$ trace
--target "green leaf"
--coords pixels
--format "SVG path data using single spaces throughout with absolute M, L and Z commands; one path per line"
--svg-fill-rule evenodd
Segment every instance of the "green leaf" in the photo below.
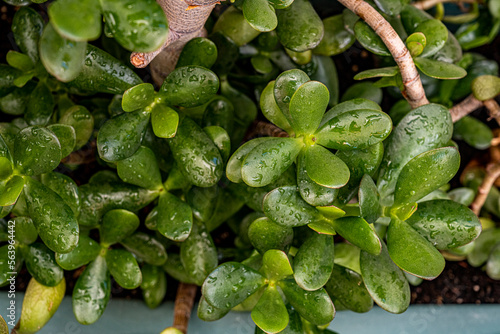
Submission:
M 205 296 L 202 296 L 199 302 L 197 311 L 197 315 L 201 320 L 206 321 L 215 321 L 220 319 L 226 315 L 231 310 L 227 309 L 227 310 L 218 309 L 209 304 L 204 297 Z
M 0 182 L 0 191 L 1 189 L 0 198 L 0 206 L 5 206 L 3 207 L 9 206 L 15 204 L 22 191 L 24 187 L 25 181 L 23 177 L 18 175 L 13 175 L 8 181 L 4 182 Z
M 413 158 L 404 166 L 399 175 L 394 194 L 394 206 L 401 206 L 401 205 L 415 202 L 450 181 L 459 169 L 460 165 L 460 157 L 458 150 L 453 147 L 445 147 L 425 152 Z
M 400 0 L 375 0 L 375 2 L 377 6 L 383 13 L 388 15 L 391 16 L 395 16 L 399 15 L 402 9 L 402 7 L 405 2 L 404 2 Z
M 356 80 L 361 80 L 370 78 L 381 77 L 392 77 L 398 74 L 399 73 L 399 69 L 396 65 L 391 67 L 377 68 L 360 72 L 354 76 L 355 81 Z
M 10 284 L 10 278 L 12 277 L 11 272 L 18 272 L 22 269 L 23 263 L 23 259 L 21 255 L 21 252 L 19 247 L 13 249 L 14 253 L 12 253 L 12 249 L 9 249 L 9 244 L 6 244 L 0 247 L 0 286 L 4 286 Z M 9 257 L 10 255 L 14 255 L 14 262 Z
M 60 124 L 64 124 L 72 126 L 74 128 L 76 136 L 76 141 L 75 145 L 74 150 L 78 150 L 86 144 L 90 138 L 93 132 L 94 128 L 94 118 L 92 115 L 85 107 L 76 105 L 69 108 L 66 111 L 59 121 Z
M 9 179 L 13 172 L 13 167 L 11 162 L 8 158 L 0 156 L 0 181 L 4 181 Z
M 37 85 L 30 95 L 29 102 L 24 117 L 26 121 L 29 125 L 46 125 L 49 121 L 53 113 L 54 107 L 55 106 L 53 97 L 51 91 L 47 85 L 44 81 L 39 81 Z
M 309 176 L 306 170 L 305 159 L 305 154 L 303 150 L 299 155 L 297 159 L 297 182 L 301 197 L 310 205 L 315 206 L 327 205 L 333 202 L 336 197 L 338 193 L 337 189 L 330 188 L 322 186 L 312 180 Z
M 22 75 L 22 72 L 6 64 L 0 64 L 0 97 L 2 97 L 12 92 L 16 86 L 15 85 L 14 83 L 15 79 Z
M 155 154 L 148 148 L 144 146 L 140 146 L 132 156 L 117 162 L 117 171 L 120 178 L 125 182 L 133 184 L 146 189 L 157 190 L 162 188 L 162 182 L 159 168 Z
M 194 284 L 192 277 L 188 274 L 182 263 L 179 255 L 174 253 L 169 255 L 168 259 L 162 267 L 164 271 L 168 273 L 168 275 L 181 282 L 187 283 Z
M 268 217 L 261 217 L 252 222 L 248 228 L 248 237 L 252 245 L 262 254 L 271 249 L 281 250 L 287 252 L 293 240 L 293 228 L 281 226 L 273 222 Z
M 254 148 L 263 143 L 269 141 L 273 140 L 273 138 L 266 137 L 262 137 L 253 139 L 242 144 L 233 154 L 230 158 L 227 164 L 226 169 L 226 175 L 229 180 L 234 183 L 238 183 L 242 181 L 241 171 L 243 162 L 246 157 Z
M 454 139 L 463 140 L 468 144 L 477 149 L 483 150 L 491 146 L 491 141 L 493 138 L 493 134 L 490 128 L 486 124 L 475 118 L 470 116 L 466 116 L 454 123 L 453 137 Z
M 293 267 L 294 278 L 298 285 L 303 289 L 309 291 L 314 291 L 324 286 L 328 280 L 332 272 L 334 255 L 334 248 L 333 237 L 328 235 L 312 233 L 300 247 L 294 258 Z
M 15 41 L 21 52 L 29 56 L 34 64 L 38 62 L 39 58 L 38 49 L 39 41 L 43 31 L 44 23 L 42 16 L 32 8 L 28 7 L 21 7 L 14 15 L 11 26 Z
M 340 54 L 345 51 L 355 43 L 355 36 L 344 27 L 343 14 L 333 16 L 329 17 L 323 20 L 324 30 L 324 35 L 317 47 L 314 49 L 314 53 L 325 56 L 334 56 Z
M 75 0 L 57 0 L 50 5 L 48 12 L 50 21 L 61 36 L 74 41 L 80 41 L 95 40 L 100 36 L 101 30 L 101 22 L 100 3 L 96 0 L 85 0 L 81 1 Z
M 271 191 L 264 197 L 263 204 L 263 211 L 272 221 L 280 225 L 291 227 L 303 226 L 314 222 L 320 218 L 318 210 L 314 207 L 306 203 L 301 197 L 299 192 L 295 186 L 286 186 L 282 187 L 279 187 Z
M 299 153 L 303 146 L 302 140 L 293 138 L 273 138 L 262 143 L 255 147 L 245 158 L 242 165 L 241 172 L 242 178 L 245 183 L 253 187 L 261 187 L 269 184 L 273 182 L 290 167 Z
M 26 266 L 30 275 L 34 277 L 37 281 L 46 286 L 50 286 L 52 287 L 58 285 L 64 277 L 64 271 L 56 262 L 53 252 L 46 247 L 43 243 L 37 242 L 30 245 L 25 245 L 21 246 L 21 253 L 26 263 Z
M 441 79 L 460 79 L 466 76 L 467 72 L 461 67 L 456 65 L 440 61 L 438 61 L 420 57 L 416 57 L 414 60 L 416 66 L 426 75 L 434 78 Z
M 234 46 L 235 42 L 237 46 L 241 46 L 247 44 L 260 34 L 260 32 L 254 29 L 247 21 L 241 11 L 239 11 L 235 6 L 230 6 L 219 18 L 213 28 L 213 33 L 221 32 L 225 36 L 231 41 Z M 219 50 L 219 53 L 222 54 L 224 50 Z
M 362 179 L 360 185 L 358 194 L 359 206 L 362 219 L 363 217 L 368 223 L 373 224 L 380 217 L 381 213 L 381 207 L 379 202 L 380 198 L 375 184 L 373 180 L 369 175 L 365 174 Z
M 325 113 L 321 122 L 320 127 L 333 118 L 343 113 L 356 110 L 369 110 L 382 111 L 381 107 L 375 102 L 371 100 L 363 98 L 357 98 L 342 102 L 336 105 Z
M 191 65 L 195 65 L 207 68 L 210 68 L 215 62 L 218 56 L 218 51 L 216 46 L 214 42 L 207 38 L 201 37 L 197 37 L 192 39 L 184 46 L 175 67 L 182 67 Z
M 277 333 L 282 331 L 288 324 L 289 320 L 289 316 L 281 295 L 275 286 L 268 286 L 259 300 L 251 312 L 251 316 L 256 325 L 267 333 Z
M 351 243 L 357 246 L 368 253 L 375 255 L 379 254 L 381 249 L 381 243 L 372 225 L 368 224 L 363 218 L 357 217 L 343 217 L 333 221 L 333 224 L 335 231 Z
M 408 113 L 399 123 L 385 143 L 385 148 L 384 157 L 380 166 L 380 171 L 378 179 L 378 189 L 383 202 L 394 191 L 399 174 L 403 168 L 411 159 L 420 154 L 429 150 L 441 147 L 447 144 L 451 138 L 453 125 L 449 111 L 443 106 L 435 104 L 429 104 L 417 108 Z M 391 205 L 386 203 L 382 205 Z
M 203 114 L 202 125 L 203 127 L 212 126 L 217 126 L 221 127 L 227 131 L 228 133 L 232 133 L 234 128 L 235 115 L 234 112 L 234 107 L 231 101 L 223 96 L 218 96 L 213 98 L 207 106 Z
M 94 182 L 79 187 L 81 201 L 82 205 L 80 215 L 78 219 L 79 223 L 84 226 L 94 227 L 98 225 L 103 215 L 111 210 L 121 208 L 134 212 L 143 208 L 158 197 L 158 192 L 147 190 L 128 184 L 107 179 L 108 182 Z
M 95 241 L 89 237 L 84 235 L 80 235 L 78 245 L 73 250 L 68 253 L 63 254 L 59 253 L 56 253 L 55 257 L 57 264 L 65 270 L 75 270 L 87 264 L 96 259 L 101 249 L 98 242 Z
M 288 302 L 296 309 L 303 318 L 315 325 L 324 325 L 332 321 L 335 315 L 335 309 L 333 303 L 324 288 L 314 291 L 307 291 L 303 290 L 296 284 L 294 280 L 285 280 L 278 283 L 286 297 Z
M 322 83 L 315 81 L 309 81 L 300 86 L 293 95 L 290 101 L 289 109 L 292 127 L 298 135 L 303 134 L 307 135 L 313 133 L 318 127 L 329 102 L 329 93 L 327 87 Z M 314 95 L 314 99 L 310 98 Z
M 154 100 L 155 95 L 155 91 L 153 85 L 149 83 L 143 83 L 128 89 L 124 93 L 122 99 L 122 107 L 124 111 L 129 112 L 149 106 Z
M 497 244 L 492 250 L 489 256 L 486 266 L 486 272 L 489 277 L 496 280 L 500 279 L 500 244 Z
M 204 224 L 200 222 L 195 222 L 188 238 L 180 245 L 180 253 L 181 261 L 187 273 L 193 280 L 196 284 L 201 286 L 208 274 L 216 268 L 218 263 L 218 254 L 212 238 L 209 233 L 208 233 Z
M 440 21 L 435 19 L 431 19 L 423 22 L 419 24 L 414 31 L 411 31 L 411 33 L 419 32 L 423 33 L 426 37 L 426 45 L 423 51 L 420 55 L 420 57 L 428 57 L 433 55 L 437 53 L 445 44 L 448 38 L 448 31 L 445 25 Z
M 139 226 L 140 222 L 138 216 L 132 212 L 122 209 L 116 209 L 108 211 L 103 217 L 100 231 L 100 240 L 101 244 L 107 247 L 116 243 L 120 242 L 125 238 L 130 236 Z
M 305 168 L 308 175 L 313 181 L 322 186 L 330 188 L 339 188 L 345 185 L 349 179 L 349 169 L 342 160 L 337 157 L 332 153 L 323 147 L 318 145 L 314 145 L 306 148 L 304 156 Z
M 478 100 L 483 101 L 495 98 L 500 92 L 500 78 L 496 76 L 492 75 L 481 75 L 476 78 L 472 81 L 471 88 L 474 95 Z
M 252 66 L 257 73 L 266 74 L 268 74 L 272 72 L 274 68 L 273 64 L 270 59 L 269 57 L 261 55 L 257 55 L 255 56 L 254 56 L 250 59 Z
M 73 299 L 73 312 L 78 322 L 86 325 L 94 323 L 100 318 L 104 311 L 110 298 L 111 290 L 111 282 L 109 273 L 106 265 L 106 261 L 102 256 L 98 256 L 95 260 L 88 265 L 78 279 L 73 290 L 72 301 Z
M 80 201 L 78 187 L 76 183 L 69 176 L 56 172 L 51 172 L 42 175 L 41 180 L 42 184 L 46 186 L 52 190 L 60 196 L 63 200 L 72 210 L 76 217 L 80 211 Z
M 105 161 L 114 162 L 131 157 L 139 148 L 147 126 L 149 122 L 149 118 L 150 114 L 140 110 L 134 112 L 121 114 L 107 121 L 100 129 L 97 138 L 97 146 L 100 157 Z
M 151 116 L 151 121 L 154 133 L 157 137 L 164 138 L 173 138 L 176 134 L 179 123 L 179 114 L 173 109 L 169 107 L 162 104 L 156 104 L 153 109 Z
M 293 2 L 293 0 L 268 0 L 271 5 L 276 9 L 283 9 L 289 7 Z
M 274 7 L 266 0 L 247 0 L 243 2 L 242 9 L 243 14 L 247 22 L 255 29 L 262 32 L 272 31 L 277 27 L 278 21 L 276 16 Z
M 281 44 L 292 51 L 301 52 L 312 49 L 318 45 L 323 37 L 324 33 L 324 27 L 320 18 L 308 0 L 295 0 L 288 8 L 277 11 L 278 23 L 276 31 L 280 40 Z
M 286 253 L 280 250 L 272 249 L 267 251 L 263 256 L 262 261 L 262 266 L 260 270 L 270 281 L 275 282 L 282 280 L 289 276 L 293 275 L 293 270 L 289 259 Z
M 208 222 L 213 215 L 217 204 L 217 197 L 219 196 L 219 192 L 220 188 L 216 185 L 206 188 L 196 187 L 192 187 L 186 195 L 186 201 L 192 209 L 193 213 L 195 217 L 204 222 Z
M 120 242 L 125 248 L 134 254 L 140 259 L 147 263 L 159 266 L 164 264 L 167 258 L 167 254 L 163 245 L 157 240 L 153 237 L 141 232 L 137 232 L 132 235 L 127 237 Z
M 29 71 L 33 69 L 34 65 L 31 59 L 26 55 L 22 53 L 13 50 L 9 50 L 11 51 L 8 51 L 6 57 L 7 63 L 11 66 L 24 72 L 25 72 Z
M 376 85 L 372 82 L 359 82 L 361 83 L 356 83 L 349 87 L 342 96 L 341 100 L 342 102 L 354 99 L 360 98 L 367 99 L 371 100 L 377 104 L 381 104 L 383 95 L 382 89 Z M 381 108 L 377 108 L 378 111 Z
M 382 241 L 382 252 L 378 255 L 373 255 L 361 250 L 360 261 L 361 272 L 365 286 L 373 299 L 380 307 L 389 312 L 398 314 L 403 312 L 409 307 L 411 296 L 410 288 L 403 272 L 399 268 L 391 259 L 387 250 L 387 246 Z
M 19 320 L 19 328 L 15 328 L 18 333 L 34 333 L 38 331 L 50 320 L 57 310 L 64 297 L 66 289 L 66 283 L 64 277 L 57 286 L 52 287 L 48 287 L 36 281 L 36 279 L 32 278 L 29 283 L 23 300 L 22 307 L 21 316 Z
M 382 40 L 368 24 L 361 20 L 360 20 L 355 23 L 354 27 L 354 31 L 356 38 L 364 48 L 377 55 L 384 56 L 391 56 L 391 54 L 386 46 Z
M 163 192 L 160 196 L 157 208 L 158 212 L 155 219 L 158 231 L 166 237 L 174 241 L 184 241 L 190 234 L 193 223 L 193 214 L 189 205 L 181 200 L 177 197 L 167 192 Z
M 100 49 L 89 44 L 87 44 L 86 54 L 82 70 L 74 80 L 69 82 L 68 85 L 75 88 L 79 91 L 91 93 L 98 93 L 96 92 L 115 94 L 121 94 L 128 89 L 143 82 L 138 75 L 124 64 L 109 54 Z
M 274 95 L 275 81 L 271 81 L 265 88 L 262 92 L 260 99 L 260 107 L 265 117 L 271 122 L 286 131 L 290 133 L 293 131 L 291 127 L 289 122 L 279 107 L 275 99 Z
M 445 44 L 437 53 L 432 56 L 432 59 L 450 63 L 458 63 L 462 59 L 463 55 L 462 47 L 460 45 L 457 39 L 454 34 L 448 31 L 448 38 Z
M 465 206 L 450 200 L 432 200 L 419 203 L 418 209 L 406 222 L 423 237 L 434 245 L 438 249 L 450 249 L 465 245 L 477 238 L 481 232 L 481 223 L 475 214 Z
M 210 273 L 203 283 L 202 290 L 203 295 L 209 304 L 221 310 L 228 310 L 239 304 L 258 290 L 265 285 L 265 279 L 263 275 L 251 268 L 242 264 L 235 262 L 226 262 Z
M 290 123 L 291 126 L 292 122 L 292 118 L 289 109 L 289 104 L 293 95 L 298 89 L 302 85 L 310 80 L 306 73 L 300 70 L 296 69 L 291 69 L 280 74 L 276 79 L 274 87 L 274 95 L 276 103 Z
M 374 110 L 354 110 L 345 112 L 333 117 L 321 126 L 315 134 L 317 144 L 323 145 L 329 148 L 336 149 L 363 149 L 382 141 L 390 134 L 392 127 L 392 122 L 389 116 L 382 112 Z
M 216 74 L 210 70 L 200 66 L 191 65 L 183 67 L 177 68 L 168 75 L 161 87 L 160 92 L 165 93 L 164 98 L 165 102 L 171 105 L 186 107 L 193 107 L 201 105 L 207 102 L 216 94 L 219 89 L 219 80 Z
M 34 179 L 28 179 L 25 186 L 24 191 L 26 202 L 30 217 L 31 217 L 43 242 L 52 250 L 59 253 L 67 253 L 77 246 L 79 234 L 79 228 L 77 220 L 72 210 L 62 199 L 58 194 Z
M 140 286 L 142 279 L 142 274 L 135 258 L 130 252 L 122 249 L 112 249 L 107 251 L 105 257 L 107 266 L 111 275 L 120 286 L 126 289 L 134 289 Z
M 142 273 L 142 281 L 141 286 L 142 294 L 144 301 L 149 308 L 153 309 L 159 306 L 163 300 L 166 294 L 167 286 L 167 281 L 166 276 L 163 270 L 159 267 L 147 264 L 141 267 Z
M 119 44 L 129 51 L 142 52 L 151 52 L 157 50 L 163 45 L 167 38 L 168 32 L 168 23 L 165 15 L 161 7 L 153 0 L 149 0 L 129 1 L 125 2 L 118 0 L 100 0 L 107 27 Z
M 218 149 L 223 159 L 223 161 L 227 161 L 230 155 L 231 151 L 231 146 L 230 137 L 226 130 L 219 126 L 208 126 L 203 129 L 205 132 L 214 143 Z
M 55 134 L 59 141 L 61 146 L 61 157 L 63 158 L 69 155 L 73 150 L 75 146 L 76 142 L 76 133 L 73 127 L 69 125 L 63 124 L 52 124 L 46 127 Z
M 20 216 L 12 218 L 15 228 L 15 239 L 20 243 L 28 245 L 36 241 L 38 237 L 38 233 L 30 217 Z
M 387 231 L 387 243 L 388 251 L 392 260 L 402 269 L 411 274 L 426 279 L 434 279 L 441 273 L 445 265 L 445 261 L 443 257 L 430 242 L 426 240 L 416 231 L 406 223 L 396 218 L 393 218 Z
M 500 237 L 500 229 L 485 229 L 474 242 L 474 247 L 470 253 L 467 256 L 468 263 L 474 267 L 480 266 L 487 261 L 491 252 L 497 243 Z
M 0 110 L 7 114 L 14 115 L 20 115 L 24 114 L 27 109 L 29 102 L 29 98 L 33 90 L 36 85 L 33 81 L 29 81 L 28 83 L 21 88 L 16 88 L 11 92 L 5 96 L 0 99 Z
M 180 123 L 175 137 L 168 140 L 173 155 L 184 176 L 194 185 L 201 187 L 209 187 L 215 185 L 219 180 L 223 173 L 223 161 L 219 151 L 215 145 L 202 129 L 192 120 L 188 117 L 184 117 Z
M 81 41 L 77 42 L 73 40 L 67 39 L 59 35 L 57 31 L 54 29 L 53 25 L 49 23 L 45 28 L 40 41 L 40 58 L 46 70 L 60 81 L 67 82 L 75 79 L 83 68 L 87 44 L 85 41 Z M 54 4 L 58 4 L 61 0 L 54 2 Z M 70 21 L 75 22 L 73 18 Z
M 325 289 L 333 300 L 338 300 L 348 309 L 360 313 L 368 312 L 373 306 L 373 301 L 366 288 L 363 282 L 363 278 L 361 275 L 354 271 L 345 267 L 336 264 L 333 268 L 331 275 L 325 286 Z

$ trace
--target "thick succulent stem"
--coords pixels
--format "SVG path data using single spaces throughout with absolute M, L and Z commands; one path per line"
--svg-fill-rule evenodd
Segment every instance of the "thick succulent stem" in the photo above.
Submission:
M 187 332 L 188 325 L 192 310 L 197 291 L 197 286 L 193 284 L 189 284 L 180 282 L 178 288 L 175 302 L 174 311 L 174 318 L 173 327 L 181 331 L 186 334 Z
M 466 116 L 472 112 L 482 107 L 483 107 L 483 102 L 475 98 L 473 94 L 471 94 L 465 99 L 461 102 L 451 108 L 450 111 L 451 116 L 454 123 Z
M 141 68 L 145 67 L 162 51 L 174 43 L 181 41 L 182 45 L 180 48 L 176 47 L 175 49 L 181 49 L 189 40 L 184 36 L 196 36 L 202 31 L 205 23 L 214 7 L 220 1 L 208 0 L 156 0 L 162 8 L 167 18 L 169 26 L 169 32 L 166 42 L 158 49 L 152 52 L 146 53 L 132 53 L 130 59 L 132 64 L 136 67 Z
M 488 165 L 486 169 L 486 175 L 482 183 L 478 189 L 478 193 L 477 193 L 476 197 L 471 205 L 471 208 L 474 213 L 479 216 L 480 211 L 485 202 L 490 191 L 495 182 L 500 176 L 500 162 L 496 162 Z
M 414 63 L 409 51 L 397 33 L 392 27 L 389 22 L 370 5 L 362 0 L 338 0 L 342 4 L 365 21 L 383 41 L 391 53 L 400 70 L 404 87 L 403 95 L 410 104 L 413 109 L 429 103 L 426 97 L 419 74 Z

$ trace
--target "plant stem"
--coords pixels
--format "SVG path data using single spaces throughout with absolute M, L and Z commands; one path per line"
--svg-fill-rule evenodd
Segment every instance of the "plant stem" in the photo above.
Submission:
M 483 102 L 475 98 L 473 94 L 470 94 L 468 97 L 458 104 L 454 106 L 450 109 L 450 113 L 452 118 L 453 123 L 457 122 L 457 121 L 483 106 Z
M 389 22 L 370 5 L 362 0 L 339 0 L 342 4 L 365 21 L 375 32 L 380 37 L 391 53 L 400 70 L 404 87 L 403 95 L 410 104 L 413 109 L 429 103 L 427 99 L 416 67 L 410 54 L 404 43 L 392 27 Z
M 411 4 L 415 7 L 422 10 L 426 10 L 431 8 L 441 3 L 458 3 L 456 4 L 465 3 L 469 3 L 471 4 L 476 2 L 476 0 L 424 0 L 422 1 L 418 1 Z
M 479 216 L 480 211 L 485 202 L 490 191 L 496 179 L 500 177 L 500 162 L 496 162 L 494 163 L 490 163 L 486 168 L 486 175 L 482 183 L 478 189 L 478 192 L 471 206 L 472 211 L 478 216 Z
M 158 49 L 152 52 L 144 53 L 132 53 L 130 59 L 131 63 L 136 67 L 141 68 L 146 67 L 159 53 L 170 45 L 179 40 L 184 41 L 180 49 L 190 40 L 183 38 L 183 36 L 196 34 L 203 30 L 204 25 L 215 5 L 221 2 L 217 0 L 157 0 L 157 2 L 162 8 L 167 18 L 169 26 L 168 36 L 166 42 Z
M 497 122 L 499 125 L 500 123 L 500 107 L 498 103 L 493 99 L 489 99 L 491 100 L 486 100 L 483 102 L 485 107 L 488 109 L 490 116 L 490 118 L 494 118 Z
M 198 287 L 196 285 L 180 282 L 177 291 L 174 310 L 174 318 L 173 327 L 176 328 L 186 334 L 187 332 L 188 325 L 192 310 Z

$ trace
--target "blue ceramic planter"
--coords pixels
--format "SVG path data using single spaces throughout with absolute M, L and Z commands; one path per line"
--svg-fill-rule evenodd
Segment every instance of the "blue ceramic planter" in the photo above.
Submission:
M 410 307 L 405 313 L 398 315 L 390 314 L 375 306 L 369 313 L 359 314 L 348 311 L 339 311 L 329 328 L 341 334 L 378 334 L 416 334 L 420 333 L 433 334 L 451 333 L 456 334 L 500 334 L 500 305 L 448 305 L 444 306 L 430 305 L 416 305 Z M 133 300 L 111 299 L 101 319 L 91 326 L 80 325 L 76 320 L 72 312 L 71 297 L 66 297 L 54 316 L 39 334 L 158 334 L 165 328 L 171 325 L 173 320 L 173 302 L 165 303 L 155 310 L 148 309 L 142 301 Z M 209 323 L 198 319 L 194 311 L 189 327 L 189 334 L 254 334 L 254 326 L 249 313 L 242 313 L 232 312 L 219 321 Z M 0 314 L 5 317 L 9 301 L 5 292 L 0 292 Z M 17 320 L 20 316 L 23 294 L 17 293 L 16 298 Z

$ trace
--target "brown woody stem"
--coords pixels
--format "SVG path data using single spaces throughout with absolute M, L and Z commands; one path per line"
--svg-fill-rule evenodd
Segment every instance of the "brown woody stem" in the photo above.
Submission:
M 422 10 L 426 10 L 431 8 L 441 3 L 458 3 L 456 4 L 465 3 L 469 3 L 471 4 L 476 2 L 476 0 L 424 0 L 422 1 L 418 1 L 411 4 L 415 7 Z
M 474 213 L 479 216 L 480 211 L 486 200 L 491 188 L 494 184 L 495 180 L 500 177 L 500 162 L 490 163 L 486 168 L 486 175 L 482 183 L 478 189 L 478 193 L 477 193 L 476 197 L 471 205 L 471 208 Z
M 176 328 L 186 334 L 190 317 L 195 299 L 198 287 L 193 284 L 189 284 L 180 282 L 178 287 L 177 292 L 174 309 L 174 318 L 173 327 Z
M 254 138 L 261 137 L 289 137 L 289 134 L 285 131 L 278 127 L 273 124 L 259 120 L 255 120 L 249 128 L 245 136 L 244 141 L 247 141 Z
M 475 98 L 473 94 L 472 94 L 468 96 L 468 97 L 458 104 L 454 106 L 450 109 L 450 113 L 452 118 L 452 120 L 454 123 L 466 116 L 472 112 L 482 107 L 483 106 L 483 102 Z
M 488 109 L 490 116 L 490 118 L 494 118 L 497 122 L 499 125 L 500 123 L 500 107 L 498 103 L 493 99 L 489 99 L 491 100 L 486 100 L 483 102 L 485 107 Z
M 427 99 L 417 70 L 409 51 L 397 33 L 392 27 L 389 22 L 370 5 L 362 0 L 338 0 L 345 6 L 365 21 L 383 41 L 389 50 L 397 64 L 400 70 L 404 87 L 403 95 L 410 104 L 413 109 L 429 103 Z

